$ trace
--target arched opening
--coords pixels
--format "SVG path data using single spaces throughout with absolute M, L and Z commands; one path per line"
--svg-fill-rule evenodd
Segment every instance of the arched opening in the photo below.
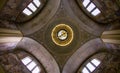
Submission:
M 117 13 L 119 9 L 119 5 L 118 5 L 116 0 L 114 1 L 105 1 L 99 0 L 101 1 L 97 0 L 77 0 L 77 2 L 79 6 L 83 11 L 84 13 L 94 20 L 100 23 L 108 23 L 112 21 L 116 20 L 120 17 L 115 13 Z
M 38 14 L 40 14 L 41 10 L 44 8 L 47 3 L 47 0 L 32 0 L 28 2 L 22 9 L 19 13 L 16 19 L 16 22 L 23 23 L 21 22 L 26 22 L 30 20 L 36 16 Z M 23 2 L 22 6 L 24 4 Z
M 32 73 L 45 73 L 45 71 L 42 65 L 37 59 L 38 58 L 36 58 L 30 54 L 24 51 L 20 50 L 15 52 L 17 56 L 20 60 L 22 64 L 26 67 L 26 70 L 27 68 L 29 72 Z
M 98 70 L 97 69 L 101 64 L 104 58 L 106 57 L 107 53 L 105 52 L 99 52 L 101 53 L 97 53 L 89 57 L 84 61 L 82 65 L 81 64 L 77 72 L 78 73 L 92 73 L 96 71 L 94 70 Z

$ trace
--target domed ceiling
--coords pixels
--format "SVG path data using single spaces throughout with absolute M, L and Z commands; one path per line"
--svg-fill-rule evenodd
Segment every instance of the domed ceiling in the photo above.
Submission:
M 64 0 L 59 3 L 58 8 L 54 14 L 49 21 L 48 21 L 43 18 L 44 23 L 47 23 L 45 24 L 41 24 L 42 19 L 41 21 L 39 18 L 39 16 L 38 16 L 30 22 L 24 24 L 20 24 L 19 28 L 21 29 L 25 28 L 24 25 L 33 25 L 33 26 L 27 29 L 22 30 L 25 36 L 32 38 L 45 46 L 47 50 L 51 53 L 62 69 L 64 65 L 72 54 L 81 46 L 88 41 L 95 38 L 99 38 L 99 36 L 105 28 L 105 26 L 102 26 L 97 23 L 96 23 L 90 19 L 86 16 L 86 19 L 84 13 L 80 11 L 79 7 L 77 6 L 75 1 L 64 1 Z M 85 22 L 89 22 L 89 25 L 88 23 L 86 24 L 78 18 L 70 6 L 71 6 L 70 3 L 73 3 L 76 8 L 79 11 L 77 12 L 83 13 L 83 15 L 79 17 L 81 18 L 84 17 Z M 67 32 L 66 31 L 68 38 L 66 40 L 59 40 L 57 36 L 57 32 L 58 34 L 60 30 L 66 30 Z M 40 27 L 36 27 L 34 23 L 40 24 L 37 26 L 41 25 Z M 31 34 L 26 33 L 26 30 L 33 31 L 29 33 Z M 37 31 L 31 30 L 35 27 Z M 58 26 L 62 24 L 65 24 L 65 26 Z M 97 28 L 91 28 L 91 27 L 93 25 Z M 68 42 L 66 45 L 66 42 L 64 44 L 64 41 L 67 41 Z M 40 21 L 36 22 L 37 18 Z M 49 6 L 49 0 L 48 3 L 47 3 Z M 46 6 L 45 8 L 47 8 L 47 5 Z M 41 15 L 40 13 L 39 15 Z M 47 18 L 49 18 L 48 16 Z M 55 29 L 56 27 L 56 31 Z M 51 2 L 52 0 L 50 1 Z M 43 10 L 44 12 L 44 9 Z M 87 26 L 88 25 L 90 26 Z M 98 30 L 95 30 L 96 29 Z
M 46 49 L 55 59 L 59 66 L 61 71 L 68 60 L 78 49 L 82 49 L 80 47 L 87 43 L 89 41 L 98 38 L 100 39 L 101 35 L 103 31 L 108 30 L 109 27 L 111 27 L 111 25 L 108 25 L 106 21 L 105 23 L 104 20 L 101 24 L 99 19 L 95 20 L 95 19 L 100 17 L 97 17 L 95 18 L 91 16 L 86 14 L 82 8 L 80 8 L 79 1 L 81 0 L 41 0 L 42 6 L 41 8 L 30 17 L 26 17 L 19 12 L 26 6 L 23 5 L 25 5 L 31 1 L 31 0 L 26 1 L 22 0 L 16 1 L 18 0 L 9 0 L 3 8 L 3 11 L 1 8 L 0 21 L 4 23 L 2 24 L 6 23 L 6 25 L 0 25 L 1 27 L 5 27 L 13 29 L 17 29 L 21 31 L 24 37 L 28 37 L 34 40 L 43 45 Z M 98 49 L 99 45 L 99 44 L 96 43 L 95 45 L 95 49 L 97 47 Z M 115 16 L 114 15 L 113 20 L 117 19 L 116 20 L 119 18 Z M 104 43 L 102 42 L 98 42 L 102 40 L 97 40 L 98 43 Z M 91 46 L 87 44 L 89 48 Z M 7 25 L 7 23 L 10 24 L 12 25 Z M 111 1 L 108 1 L 108 3 L 110 2 L 111 4 Z M 28 45 L 26 46 L 30 46 L 32 45 Z M 94 46 L 93 43 L 92 46 Z M 112 18 L 111 21 L 112 23 Z M 8 20 L 9 22 L 6 21 Z M 118 25 L 117 23 L 116 25 Z M 23 3 L 25 4 L 22 4 Z

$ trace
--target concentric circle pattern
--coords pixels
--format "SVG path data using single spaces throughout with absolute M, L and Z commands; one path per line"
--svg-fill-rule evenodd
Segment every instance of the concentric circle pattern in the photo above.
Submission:
M 59 24 L 55 26 L 52 31 L 51 35 L 53 42 L 57 45 L 61 46 L 65 46 L 71 43 L 73 39 L 73 33 L 74 35 L 72 28 L 66 24 Z

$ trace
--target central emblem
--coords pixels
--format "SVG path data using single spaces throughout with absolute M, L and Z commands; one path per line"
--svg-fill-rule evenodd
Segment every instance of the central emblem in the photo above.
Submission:
M 73 31 L 71 27 L 65 24 L 59 24 L 55 26 L 52 31 L 51 35 L 53 42 L 57 45 L 62 46 L 66 46 L 70 44 L 72 42 L 73 38 Z

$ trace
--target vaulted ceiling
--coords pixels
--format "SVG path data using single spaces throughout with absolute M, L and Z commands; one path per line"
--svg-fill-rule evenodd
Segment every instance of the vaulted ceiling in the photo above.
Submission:
M 41 5 L 32 15 L 28 16 L 24 14 L 23 15 L 23 11 L 28 5 L 28 4 L 32 2 L 32 0 L 0 0 L 0 28 L 10 29 L 13 30 L 17 30 L 21 32 L 23 36 L 22 40 L 18 43 L 8 43 L 10 42 L 0 44 L 0 53 L 2 58 L 0 60 L 1 65 L 6 54 L 15 52 L 17 50 L 21 50 L 29 52 L 32 55 L 37 58 L 46 71 L 48 73 L 80 73 L 81 68 L 83 63 L 88 59 L 94 55 L 98 53 L 104 52 L 108 54 L 106 56 L 110 58 L 103 60 L 103 64 L 105 64 L 106 71 L 105 69 L 105 71 L 101 70 L 102 71 L 96 70 L 95 73 L 106 73 L 111 73 L 107 70 L 109 69 L 117 67 L 118 68 L 116 64 L 118 64 L 119 63 L 120 59 L 119 58 L 115 56 L 109 57 L 110 54 L 114 55 L 115 54 L 120 55 L 118 50 L 120 49 L 119 45 L 104 43 L 101 38 L 101 36 L 104 31 L 111 30 L 120 29 L 120 23 L 119 19 L 120 15 L 120 1 L 118 0 L 91 0 L 92 2 L 96 4 L 96 6 L 101 10 L 101 14 L 97 15 L 99 16 L 94 16 L 90 14 L 82 4 L 83 0 L 39 0 L 41 1 Z M 66 46 L 61 46 L 57 44 L 53 41 L 52 37 L 56 39 L 59 44 L 66 43 L 70 41 L 71 37 L 68 41 L 59 39 L 58 37 L 59 36 L 58 34 L 60 30 L 65 30 L 67 34 L 67 40 L 72 35 L 72 39 L 69 44 L 65 45 Z M 106 65 L 107 61 L 108 60 L 113 63 L 115 59 L 113 58 L 118 58 L 117 61 L 118 63 L 115 62 L 113 66 L 111 67 Z M 62 24 L 69 26 L 71 29 L 65 26 L 61 26 L 56 28 L 55 32 L 52 36 L 53 30 L 56 26 Z M 8 65 L 2 65 L 6 71 L 7 66 Z M 14 71 L 14 70 L 10 72 L 18 73 Z M 101 68 L 105 66 L 104 65 L 102 66 L 101 64 Z M 64 34 L 63 34 L 59 37 L 63 36 Z M 53 37 L 57 35 L 58 35 L 57 37 Z M 72 29 L 72 33 L 70 32 Z M 112 57 L 112 61 L 110 60 Z

